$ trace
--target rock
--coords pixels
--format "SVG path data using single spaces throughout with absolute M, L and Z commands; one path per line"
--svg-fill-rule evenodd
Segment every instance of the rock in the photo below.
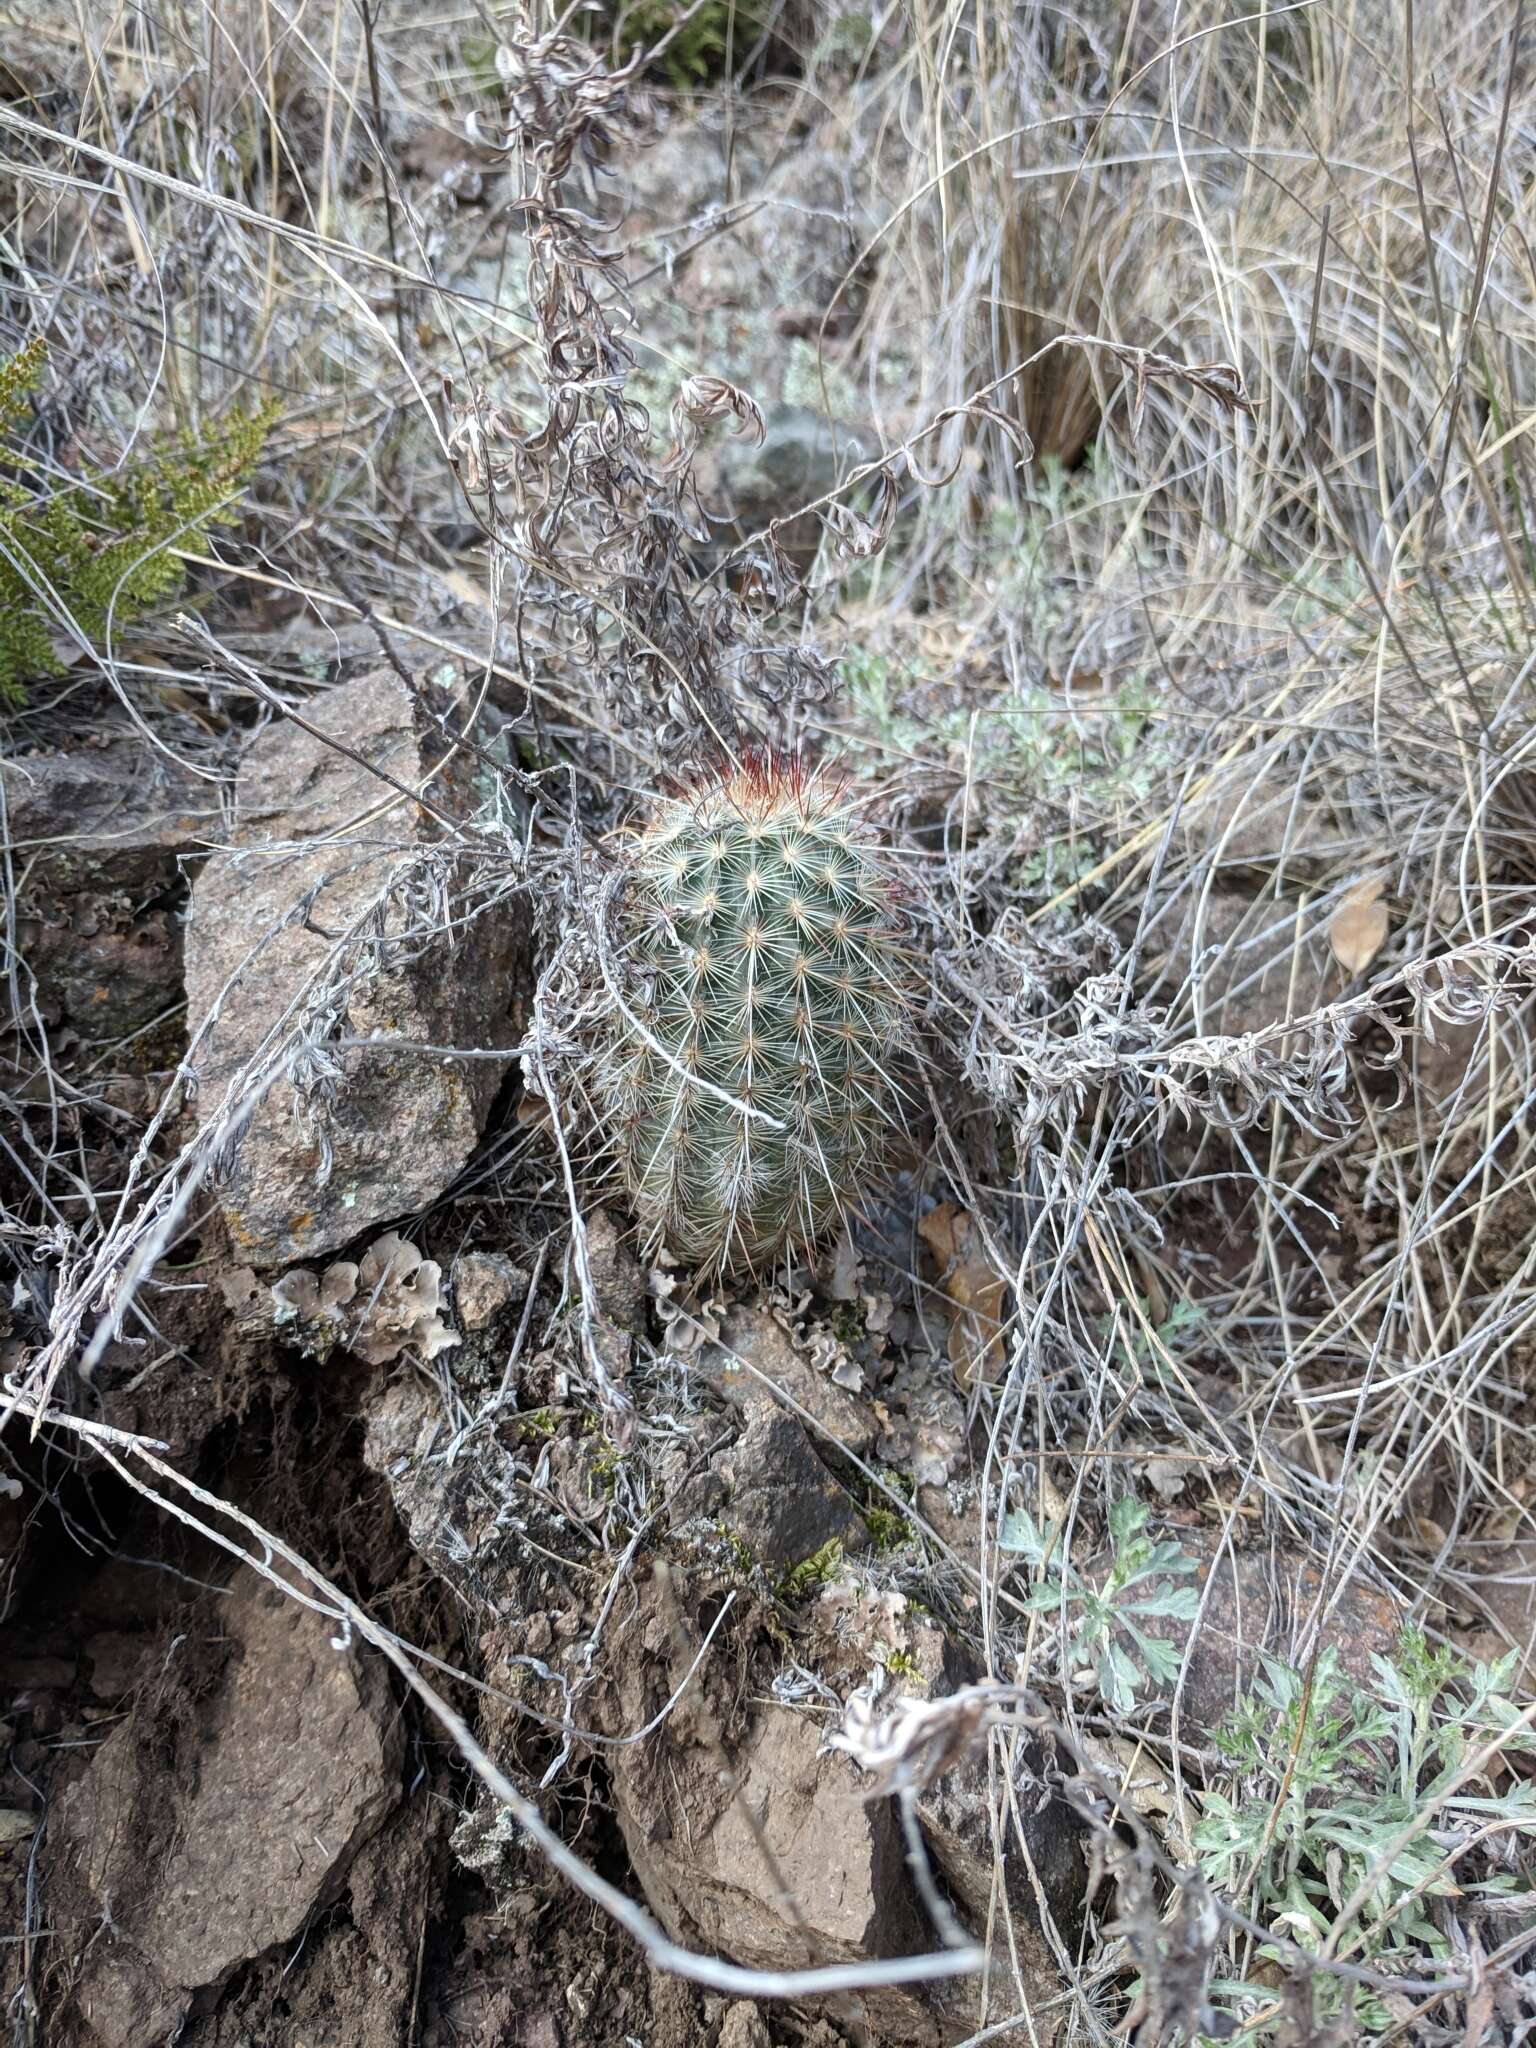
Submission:
M 451 1436 L 428 1389 L 411 1377 L 389 1382 L 367 1408 L 363 1455 L 366 1466 L 385 1480 L 411 1545 L 434 1570 L 448 1577 L 460 1594 L 472 1601 L 484 1595 L 488 1580 L 494 1586 L 494 1560 L 489 1550 L 494 1518 L 476 1510 L 478 1486 L 475 1458 L 451 1459 L 445 1455 Z
M 17 943 L 23 962 L 23 1015 L 0 1028 L 0 1052 L 7 1060 L 25 1056 L 5 1043 L 11 1029 L 26 1028 L 32 1002 L 50 1030 L 66 1025 L 87 1042 L 112 1041 L 137 1032 L 178 1003 L 181 989 L 182 940 L 177 908 L 184 888 L 180 857 L 199 853 L 222 835 L 215 783 L 197 778 L 133 734 L 57 753 L 30 754 L 0 763 L 3 821 L 18 882 Z
M 1043 1748 L 1029 1737 L 998 1752 L 1016 1757 L 1012 1801 L 1000 1768 L 993 1784 L 985 1745 L 968 1755 L 928 1787 L 917 1803 L 924 1839 L 945 1886 L 980 1939 L 991 1925 L 997 1928 L 997 1966 L 1011 1971 L 1014 1954 L 1027 1983 L 1038 1987 L 1042 2003 L 1059 1987 L 1059 1971 L 1042 1930 L 1036 1883 L 1069 1945 L 1082 1926 L 1089 1874 L 1085 1827 L 1062 1797 L 1051 1791 Z M 993 1884 L 999 1861 L 1011 1928 L 1002 1928 Z M 997 1810 L 996 1842 L 993 1831 L 993 1807 Z
M 640 251 L 644 269 L 659 258 L 674 270 L 693 261 L 689 245 L 714 221 L 726 213 L 729 201 L 729 175 L 725 134 L 706 109 L 698 120 L 673 120 L 623 160 L 620 190 L 624 212 L 625 241 Z
M 532 1275 L 503 1254 L 474 1251 L 461 1254 L 453 1263 L 451 1270 L 452 1299 L 458 1320 L 466 1331 L 474 1334 L 488 1327 L 503 1309 L 526 1298 Z
M 727 123 L 717 107 L 702 107 L 697 119 L 676 125 L 636 154 L 626 169 L 625 244 L 635 254 L 634 275 L 644 331 L 672 346 L 675 356 L 717 370 L 749 390 L 763 404 L 812 397 L 825 379 L 837 384 L 836 347 L 855 324 L 865 295 L 855 262 L 880 222 L 867 203 L 871 182 L 851 176 L 846 137 L 832 117 L 821 134 L 807 133 L 796 109 L 733 107 Z
M 780 1392 L 788 1396 L 829 1440 L 859 1456 L 871 1450 L 880 1423 L 872 1405 L 837 1385 L 802 1352 L 785 1326 L 767 1309 L 745 1308 L 735 1311 L 724 1324 L 718 1344 L 708 1348 L 703 1359 L 724 1396 L 741 1407 L 749 1418 L 781 1410 Z
M 525 1300 L 532 1276 L 503 1254 L 476 1251 L 460 1254 L 451 1267 L 452 1298 L 458 1319 L 467 1331 L 475 1333 L 486 1328 L 504 1308 Z
M 762 531 L 774 520 L 788 521 L 778 537 L 792 553 L 814 554 L 821 526 L 816 516 L 793 517 L 836 485 L 866 457 L 864 447 L 849 431 L 804 405 L 781 402 L 764 407 L 765 438 L 758 446 L 747 436 L 724 437 L 700 461 L 698 471 L 702 500 L 712 516 L 725 522 L 722 536 L 733 543 Z
M 53 1656 L 34 1656 L 0 1653 L 0 1685 L 17 1694 L 32 1694 L 70 1689 L 74 1682 L 78 1668 L 74 1660 Z
M 243 1963 L 297 1937 L 314 1910 L 334 1894 L 360 1846 L 378 1828 L 398 1798 L 403 1736 L 382 1665 L 332 1645 L 332 1623 L 243 1570 L 219 1611 L 220 1629 L 236 1650 L 211 1697 L 199 1701 L 192 1732 L 167 1756 L 132 1717 L 119 1723 L 60 1802 L 50 1879 L 81 1883 L 100 1913 L 101 1936 L 89 1944 L 75 1996 L 85 2039 L 109 2048 L 148 2048 L 176 2034 L 196 1995 L 219 1989 Z
M 1168 1617 L 1138 1617 L 1138 1624 L 1149 1634 L 1185 1646 L 1185 1667 L 1179 1699 L 1182 1739 L 1199 1747 L 1262 1673 L 1261 1652 L 1293 1663 L 1305 1628 L 1325 1590 L 1321 1568 L 1311 1560 L 1286 1552 L 1224 1550 L 1216 1559 L 1214 1538 L 1204 1529 L 1168 1528 L 1159 1533 L 1177 1537 L 1185 1551 L 1201 1559 L 1199 1574 L 1181 1582 L 1196 1585 L 1207 1604 L 1197 1626 Z M 1350 1580 L 1333 1603 L 1322 1630 L 1322 1643 L 1337 1647 L 1344 1670 L 1361 1685 L 1376 1683 L 1370 1653 L 1390 1654 L 1395 1647 L 1404 1617 L 1390 1596 L 1358 1580 Z
M 153 1636 L 117 1631 L 104 1631 L 87 1638 L 82 1647 L 90 1669 L 91 1692 L 99 1700 L 114 1701 L 122 1698 L 139 1684 L 155 1646 Z
M 632 1864 L 653 1911 L 673 1938 L 755 1967 L 779 1969 L 919 1951 L 929 1943 L 908 1885 L 898 1822 L 890 1801 L 866 1802 L 866 1787 L 848 1758 L 820 1754 L 821 1728 L 811 1716 L 769 1706 L 729 1745 L 729 1773 L 712 1741 L 689 1739 L 698 1731 L 695 1711 L 678 1711 L 652 1740 L 611 1750 L 616 1808 Z M 930 2043 L 938 2037 L 930 2006 L 916 1991 L 901 1988 L 863 1994 L 872 2031 L 882 2042 Z M 643 1726 L 683 1674 L 630 1657 L 618 1675 L 620 1727 Z M 784 1907 L 786 1890 L 800 1922 Z
M 190 1030 L 212 1019 L 194 1054 L 202 1120 L 222 1116 L 225 1093 L 320 974 L 338 938 L 382 908 L 384 942 L 375 966 L 346 997 L 346 1034 L 479 1049 L 512 1044 L 509 1012 L 522 929 L 519 912 L 493 911 L 461 922 L 450 943 L 441 933 L 422 944 L 407 936 L 427 913 L 384 904 L 384 893 L 442 829 L 371 771 L 380 770 L 411 789 L 427 783 L 436 809 L 467 818 L 477 806 L 477 783 L 465 756 L 443 760 L 444 744 L 393 671 L 379 669 L 312 700 L 307 716 L 351 750 L 342 754 L 293 723 L 276 723 L 255 740 L 241 764 L 232 844 L 208 863 L 195 885 L 185 946 Z M 323 1084 L 325 1137 L 295 1119 L 296 1095 L 287 1077 L 267 1085 L 236 1142 L 223 1193 L 235 1253 L 256 1268 L 289 1263 L 332 1250 L 434 1200 L 465 1164 L 507 1062 L 355 1048 L 334 1054 L 335 1080 Z M 322 1044 L 333 1020 L 322 1013 L 312 1027 Z
M 398 1378 L 382 1388 L 365 1410 L 364 1463 L 385 1481 L 411 1546 L 473 1611 L 504 1620 L 513 1633 L 512 1654 L 527 1648 L 534 1627 L 548 1628 L 550 1616 L 588 1615 L 587 1538 L 572 1528 L 557 1477 L 537 1498 L 530 1493 L 515 1433 L 507 1444 L 489 1435 L 478 1436 L 471 1451 L 457 1444 L 433 1389 L 418 1378 Z M 591 1450 L 556 1437 L 547 1442 L 551 1469 Z M 580 1559 L 568 1577 L 561 1568 L 567 1554 Z M 506 1504 L 514 1499 L 519 1509 L 510 1514 Z
M 588 1264 L 601 1315 L 632 1335 L 644 1332 L 647 1296 L 646 1277 L 631 1247 L 632 1233 L 624 1231 L 610 1211 L 597 1208 L 585 1218 Z
M 30 1842 L 40 1823 L 41 1815 L 27 1809 L 0 1806 L 0 1853 L 24 1843 Z
M 759 2008 L 750 2001 L 742 2000 L 731 2005 L 724 2015 L 717 2040 L 717 2048 L 773 2048 L 771 2035 Z
M 1155 1001 L 1189 1006 L 1192 1028 L 1202 1035 L 1237 1036 L 1306 1015 L 1345 994 L 1349 979 L 1328 950 L 1326 911 L 1321 905 L 1304 909 L 1299 899 L 1252 896 L 1220 886 L 1198 901 L 1181 898 L 1148 934 L 1143 955 L 1143 990 Z M 1171 918 L 1183 920 L 1168 937 Z
M 715 1461 L 715 1469 L 725 1477 L 732 1490 L 719 1515 L 723 1524 L 775 1580 L 819 1551 L 833 1539 L 847 1551 L 868 1541 L 867 1532 L 850 1499 L 816 1455 L 803 1428 L 793 1417 L 778 1412 L 753 1418 L 735 1444 Z
M 728 1490 L 725 1478 L 709 1463 L 709 1453 L 719 1442 L 719 1417 L 706 1412 L 683 1421 L 679 1434 L 659 1448 L 656 1464 L 657 1480 L 667 1504 L 667 1522 L 672 1534 L 681 1534 L 692 1524 L 691 1537 L 709 1544 L 718 1537 L 718 1514 Z

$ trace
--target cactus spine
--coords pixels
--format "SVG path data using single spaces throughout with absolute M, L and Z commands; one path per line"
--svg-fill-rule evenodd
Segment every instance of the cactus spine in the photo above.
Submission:
M 761 1268 L 785 1251 L 806 1248 L 856 1201 L 878 1169 L 900 1107 L 899 1069 L 912 1026 L 902 938 L 888 861 L 836 779 L 792 765 L 752 761 L 686 798 L 662 802 L 633 844 L 622 921 L 629 993 L 617 1000 L 601 1083 L 623 1169 L 648 1250 L 665 1243 L 681 1260 L 709 1272 Z

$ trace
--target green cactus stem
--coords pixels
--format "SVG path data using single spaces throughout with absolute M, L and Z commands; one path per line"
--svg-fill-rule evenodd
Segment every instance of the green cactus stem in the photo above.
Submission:
M 686 797 L 662 802 L 632 844 L 620 922 L 630 992 L 618 999 L 599 1084 L 648 1254 L 664 1244 L 681 1260 L 708 1273 L 763 1269 L 785 1252 L 805 1251 L 856 1203 L 879 1172 L 902 1107 L 901 1076 L 914 1032 L 903 925 L 890 859 L 836 777 L 791 763 L 756 759 Z

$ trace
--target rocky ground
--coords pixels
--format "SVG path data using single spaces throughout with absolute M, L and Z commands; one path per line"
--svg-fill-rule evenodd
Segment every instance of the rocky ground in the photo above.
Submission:
M 906 1954 L 930 1945 L 894 1807 L 828 1739 L 851 1696 L 882 1668 L 911 1700 L 946 1698 L 975 1679 L 984 1615 L 1011 1592 L 980 1541 L 988 1426 L 975 1389 L 1001 1369 L 1002 1293 L 962 1211 L 914 1181 L 792 1288 L 697 1299 L 674 1273 L 637 1264 L 621 1210 L 589 1206 L 583 1222 L 606 1384 L 596 1388 L 574 1341 L 570 1222 L 512 1053 L 532 1003 L 530 920 L 524 897 L 477 881 L 467 929 L 374 961 L 349 989 L 346 1043 L 327 1079 L 326 1164 L 296 1130 L 291 1079 L 250 1103 L 211 1200 L 198 1198 L 144 1287 L 141 1313 L 92 1370 L 85 1412 L 157 1444 L 202 1495 L 94 1469 L 65 1438 L 9 1433 L 4 1877 L 17 2009 L 47 2014 L 50 2043 L 455 2042 L 958 2041 L 976 2027 L 975 1989 L 897 1987 L 762 2011 L 663 1975 L 547 1868 L 377 1656 L 328 1610 L 278 1591 L 260 1547 L 237 1566 L 210 1538 L 270 1531 L 438 1660 L 446 1692 L 566 1839 L 685 1945 L 772 1972 Z M 383 837 L 376 819 L 449 748 L 453 702 L 366 666 L 316 701 L 316 731 L 278 724 L 234 754 L 223 807 L 124 730 L 90 747 L 19 751 L 5 768 L 8 814 L 29 874 L 20 907 L 55 1048 L 113 1041 L 132 1055 L 104 1098 L 55 1111 L 98 1189 L 161 1087 L 184 1028 L 199 1082 L 160 1140 L 185 1147 L 249 1085 L 253 1057 L 312 983 L 315 964 L 392 880 L 440 856 L 439 826 L 414 808 Z M 922 1792 L 916 1811 L 944 1892 L 975 1934 L 995 1929 L 1004 1995 L 1047 2010 L 1103 1882 L 1102 1855 L 1065 1788 L 1082 1761 L 1039 1737 L 967 1754 Z M 1198 1571 L 1199 1620 L 1158 1625 L 1176 1646 L 1178 1739 L 1192 1753 L 1324 1592 L 1324 1565 L 1270 1537 L 1235 1549 L 1212 1538 L 1199 1456 L 1146 1440 L 1129 1469 Z M 1393 1645 L 1403 1607 L 1380 1587 L 1331 1576 L 1326 1634 L 1361 1680 Z M 497 770 L 491 754 L 435 778 L 434 807 L 475 815 Z M 478 1047 L 475 1062 L 369 1050 L 375 1029 L 428 1047 Z M 16 1298 L 9 1356 L 37 1335 L 44 1301 Z M 1266 1021 L 1264 983 L 1229 997 Z M 1060 1460 L 1040 1471 L 1047 1498 L 1070 1481 Z
M 596 1154 L 555 970 L 591 907 L 572 879 L 674 769 L 671 728 L 598 687 L 596 648 L 504 603 L 512 544 L 487 545 L 470 400 L 415 418 L 417 383 L 463 374 L 437 307 L 360 267 L 367 400 L 406 422 L 386 451 L 363 412 L 288 426 L 257 573 L 233 593 L 193 581 L 219 636 L 149 645 L 125 689 L 82 660 L 8 716 L 0 778 L 9 893 L 0 1064 L 8 1290 L 0 1308 L 0 1969 L 15 2041 L 57 2047 L 768 2048 L 1229 2038 L 1206 1981 L 1242 1971 L 1243 2025 L 1286 2046 L 1360 2039 L 1351 2008 L 1312 2002 L 1319 1897 L 1341 1908 L 1363 1866 L 1299 1848 L 1270 1893 L 1204 1883 L 1220 1802 L 1282 1814 L 1307 1726 L 1268 1715 L 1281 1755 L 1232 1763 L 1228 1717 L 1290 1671 L 1361 1706 L 1431 1642 L 1487 1717 L 1528 1714 L 1535 1624 L 1526 1108 L 1531 990 L 1528 723 L 1501 595 L 1446 650 L 1432 602 L 1399 592 L 1390 635 L 1343 573 L 1320 624 L 1288 586 L 1278 612 L 1185 561 L 1196 624 L 1158 612 L 1177 520 L 1148 540 L 1084 442 L 1116 391 L 1082 383 L 1020 500 L 997 500 L 968 415 L 944 498 L 915 467 L 829 530 L 801 508 L 926 424 L 938 254 L 902 236 L 917 211 L 901 123 L 859 117 L 850 95 L 655 96 L 605 164 L 636 357 L 626 388 L 668 440 L 680 370 L 749 391 L 764 434 L 710 431 L 697 451 L 699 589 L 837 627 L 828 684 L 747 707 L 778 739 L 836 752 L 909 869 L 923 964 L 922 1086 L 891 1177 L 839 1239 L 765 1283 L 712 1284 L 639 1252 L 622 1194 Z M 1342 1980 L 1382 1997 L 1369 2039 L 1514 2041 L 1530 1895 L 1528 1756 L 1512 1740 L 1476 1780 L 1487 1809 L 1433 1815 L 1464 1883 L 1409 1872 L 1437 1916 Z M 492 392 L 528 405 L 526 254 L 508 226 L 504 151 L 411 90 L 383 130 L 422 260 L 494 338 L 475 359 Z M 394 225 L 352 142 L 324 218 L 375 260 Z M 20 203 L 18 243 L 33 253 L 83 233 L 68 197 Z M 308 272 L 280 317 L 296 360 L 336 318 Z M 1407 1971 L 1456 1971 L 1454 2020 L 1415 2033 Z M 1149 429 L 1195 413 L 1238 435 L 1218 362 Z M 1291 1803 L 1301 1813 L 1375 1785 L 1360 1753 Z M 967 1948 L 965 1970 L 919 1982 L 882 1965 Z M 123 107 L 145 86 L 133 36 L 113 48 Z M 385 546 L 398 497 L 417 552 L 407 574 Z M 1409 1803 L 1433 1775 L 1420 1748 L 1387 1790 Z M 736 564 L 732 545 L 771 527 L 778 550 Z M 9 40 L 0 103 L 36 51 Z M 842 1989 L 784 1981 L 845 1965 Z

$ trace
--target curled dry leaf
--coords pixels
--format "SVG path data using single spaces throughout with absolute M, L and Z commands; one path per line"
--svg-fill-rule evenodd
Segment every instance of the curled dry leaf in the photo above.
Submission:
M 1210 396 L 1228 415 L 1252 415 L 1254 408 L 1237 365 L 1221 360 L 1187 363 L 1150 349 L 1094 338 L 1087 345 L 1102 347 L 1124 366 L 1133 380 L 1132 431 L 1138 431 L 1145 409 L 1147 390 L 1152 383 L 1182 384 Z M 1068 343 L 1082 341 L 1082 337 L 1065 337 Z
M 750 395 L 721 377 L 703 372 L 685 378 L 670 410 L 672 440 L 659 474 L 679 486 L 679 501 L 692 490 L 692 465 L 707 427 L 725 420 L 731 432 L 747 436 L 755 446 L 761 446 L 766 438 L 766 423 L 760 409 Z
M 719 420 L 729 420 L 733 430 L 749 434 L 755 446 L 761 446 L 766 436 L 766 424 L 761 410 L 749 395 L 723 378 L 708 373 L 698 373 L 685 378 L 673 403 L 671 415 L 674 436 L 680 448 L 696 446 L 701 428 Z
M 1364 971 L 1380 952 L 1390 929 L 1389 912 L 1383 899 L 1385 883 L 1379 878 L 1368 878 L 1355 884 L 1345 892 L 1328 923 L 1329 942 L 1336 959 L 1351 975 Z
M 1027 1699 L 1020 1689 L 988 1680 L 927 1702 L 896 1694 L 884 1700 L 888 1674 L 876 1667 L 866 1684 L 849 1696 L 840 1725 L 823 1740 L 823 1750 L 848 1754 L 861 1769 L 875 1776 L 882 1793 L 924 1789 L 985 1741 L 991 1728 L 1027 1719 Z
M 822 516 L 834 537 L 835 551 L 839 559 L 849 561 L 870 559 L 883 549 L 892 532 L 900 493 L 888 466 L 880 472 L 880 498 L 872 520 L 839 503 L 833 503 Z
M 1007 1314 L 1008 1283 L 997 1274 L 987 1258 L 973 1217 L 953 1204 L 943 1202 L 920 1220 L 919 1231 L 940 1268 L 942 1286 L 952 1311 L 947 1351 L 959 1383 L 968 1388 L 979 1375 L 986 1384 L 999 1384 L 1006 1374 L 1007 1358 L 1003 1332 Z

